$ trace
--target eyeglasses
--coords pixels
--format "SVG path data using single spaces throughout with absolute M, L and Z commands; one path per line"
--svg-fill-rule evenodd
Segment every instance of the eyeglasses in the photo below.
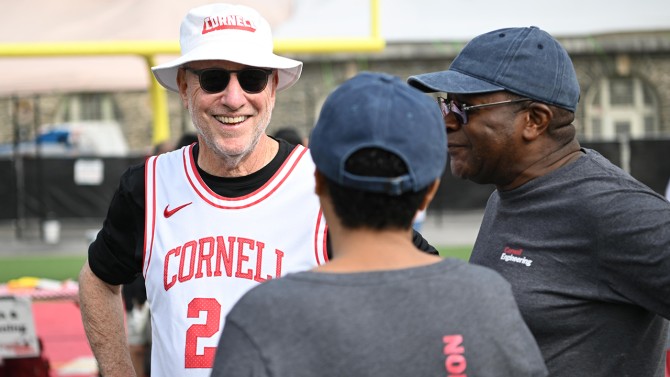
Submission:
M 449 100 L 442 97 L 437 97 L 437 100 L 442 111 L 443 116 L 445 117 L 452 112 L 459 122 L 463 125 L 467 124 L 468 120 L 467 111 L 469 111 L 492 106 L 503 105 L 526 101 L 532 101 L 532 99 L 527 98 L 523 98 L 483 104 L 468 106 L 466 104 L 460 103 L 454 100 Z
M 267 85 L 269 76 L 273 71 L 268 69 L 254 68 L 247 68 L 239 70 L 228 70 L 217 68 L 210 68 L 198 70 L 187 67 L 183 67 L 186 71 L 190 71 L 198 76 L 200 87 L 206 92 L 212 94 L 218 93 L 224 91 L 230 81 L 232 72 L 237 75 L 237 79 L 242 89 L 246 92 L 252 94 L 258 93 L 264 90 Z

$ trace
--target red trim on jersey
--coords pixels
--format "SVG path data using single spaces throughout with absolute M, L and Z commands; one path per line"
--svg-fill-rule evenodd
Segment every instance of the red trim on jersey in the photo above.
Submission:
M 322 209 L 320 208 L 318 213 L 316 226 L 314 238 L 314 245 L 315 259 L 318 265 L 321 265 L 319 255 L 318 256 L 319 250 L 319 238 L 321 226 L 322 221 L 326 221 L 323 217 Z M 322 259 L 326 262 L 328 261 L 327 250 L 327 238 L 326 240 L 327 232 L 327 227 L 326 225 L 323 234 L 322 246 L 323 248 L 322 250 L 324 258 Z
M 147 219 L 146 206 L 145 209 L 145 224 L 144 228 L 143 249 L 143 259 L 142 257 L 143 265 L 143 271 L 144 269 L 144 264 L 146 260 L 147 233 L 146 228 Z M 150 156 L 145 159 L 144 184 L 145 184 L 145 194 L 144 196 L 145 200 L 145 204 L 148 198 L 148 197 L 146 193 L 146 189 L 148 180 L 146 166 L 149 162 L 150 164 L 151 156 Z
M 327 223 L 325 227 L 324 226 L 323 239 L 323 243 L 322 250 L 324 261 L 327 262 L 329 261 L 327 244 L 328 228 Z
M 259 203 L 264 200 L 277 190 L 290 175 L 307 151 L 308 149 L 297 145 L 289 155 L 284 162 L 271 178 L 261 187 L 253 192 L 244 196 L 237 198 L 228 198 L 217 194 L 208 187 L 204 182 L 198 172 L 196 163 L 193 158 L 192 153 L 188 153 L 188 162 L 186 155 L 183 160 L 187 179 L 194 190 L 205 202 L 214 207 L 222 209 L 240 209 L 247 208 Z M 211 201 L 203 195 L 191 179 L 187 165 L 190 162 L 191 167 L 193 174 L 200 184 L 201 187 L 214 197 L 230 202 L 239 201 L 253 196 L 260 192 L 276 179 L 279 173 L 283 171 L 294 153 L 300 149 L 302 150 L 299 155 L 295 160 L 281 181 L 276 184 L 267 194 L 246 205 L 236 207 L 220 205 Z
M 146 255 L 147 245 L 146 243 L 148 236 L 146 233 L 148 228 L 145 226 L 144 248 L 143 263 L 144 270 L 143 273 L 145 279 L 148 272 L 149 267 L 151 260 L 152 253 L 155 234 L 156 220 L 156 168 L 158 157 L 156 156 L 151 159 L 146 161 L 152 163 L 153 167 L 152 172 L 152 177 L 146 177 L 146 166 L 145 169 L 145 189 L 147 186 L 147 179 L 151 179 L 153 183 L 152 188 L 152 195 L 153 209 L 150 214 L 145 210 L 146 216 L 152 216 L 151 229 L 151 239 L 149 243 L 149 254 L 148 259 Z M 145 203 L 148 198 L 148 193 L 145 192 Z

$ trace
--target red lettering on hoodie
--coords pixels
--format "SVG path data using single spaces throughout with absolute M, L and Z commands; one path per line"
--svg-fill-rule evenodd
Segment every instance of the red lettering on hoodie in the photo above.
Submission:
M 447 373 L 447 377 L 466 377 L 468 376 L 464 373 L 467 367 L 466 359 L 464 354 L 465 350 L 463 344 L 463 336 L 458 334 L 454 335 L 445 335 L 443 338 L 444 347 L 443 352 L 445 356 L 445 366 Z

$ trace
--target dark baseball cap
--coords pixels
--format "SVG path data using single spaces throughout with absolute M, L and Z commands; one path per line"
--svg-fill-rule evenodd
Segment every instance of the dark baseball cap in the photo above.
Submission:
M 506 90 L 542 102 L 560 107 L 575 112 L 580 96 L 580 88 L 572 62 L 566 50 L 551 35 L 535 26 L 528 27 L 499 29 L 480 35 L 471 40 L 455 58 L 448 70 L 417 75 L 408 78 L 409 84 L 425 92 L 441 92 L 459 94 L 478 94 Z
M 382 73 L 362 72 L 342 84 L 327 97 L 310 138 L 309 148 L 317 168 L 322 174 L 340 185 L 365 191 L 398 195 L 410 191 L 416 192 L 426 187 L 441 176 L 446 166 L 446 131 L 441 112 L 433 99 L 394 76 Z M 403 160 L 409 170 L 406 174 L 398 177 L 363 176 L 350 173 L 345 168 L 346 161 L 353 153 L 366 148 L 380 148 L 396 155 Z

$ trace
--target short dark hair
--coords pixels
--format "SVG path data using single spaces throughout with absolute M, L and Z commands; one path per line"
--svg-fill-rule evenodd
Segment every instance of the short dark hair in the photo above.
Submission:
M 303 144 L 303 140 L 300 134 L 297 129 L 291 128 L 282 128 L 277 131 L 273 136 L 277 139 L 282 139 L 288 142 L 293 145 L 299 145 Z
M 416 192 L 409 191 L 399 195 L 371 192 L 346 187 L 326 178 L 327 186 L 335 212 L 340 219 L 343 226 L 347 228 L 368 228 L 377 230 L 388 229 L 409 229 L 416 213 L 427 192 L 428 186 Z M 397 177 L 408 172 L 406 164 L 394 153 L 378 148 L 365 148 L 356 152 L 349 157 L 345 164 L 345 170 L 351 173 L 359 175 L 383 177 Z
M 198 141 L 198 139 L 197 134 L 193 133 L 184 133 L 177 142 L 175 146 L 175 149 L 179 149 L 185 146 L 187 146 L 193 144 L 193 143 Z

